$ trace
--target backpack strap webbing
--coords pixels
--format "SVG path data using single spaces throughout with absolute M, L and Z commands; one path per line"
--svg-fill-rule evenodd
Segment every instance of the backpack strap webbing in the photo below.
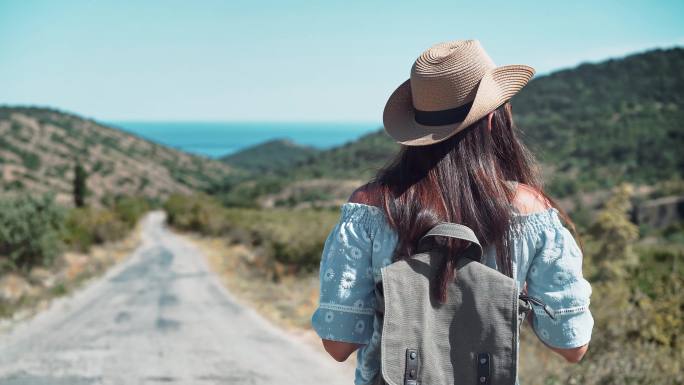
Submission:
M 447 222 L 441 222 L 428 231 L 419 241 L 419 245 L 424 242 L 424 240 L 430 237 L 442 236 L 469 241 L 471 244 L 467 249 L 469 258 L 479 260 L 483 256 L 483 251 L 478 239 L 472 229 L 464 225 Z M 472 252 L 474 247 L 475 255 Z

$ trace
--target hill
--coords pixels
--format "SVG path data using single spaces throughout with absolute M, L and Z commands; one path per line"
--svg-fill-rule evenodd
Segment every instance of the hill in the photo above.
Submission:
M 323 177 L 332 178 L 365 178 L 371 176 L 376 169 L 389 159 L 399 149 L 399 145 L 394 142 L 385 134 L 384 129 L 367 134 L 356 140 L 328 150 L 322 151 L 315 156 L 307 159 L 289 170 L 289 176 L 296 178 L 319 178 Z
M 558 198 L 607 189 L 624 180 L 643 186 L 678 177 L 684 169 L 684 87 L 684 48 L 665 49 L 659 49 L 593 64 L 587 64 L 535 78 L 511 101 L 517 125 L 524 133 L 523 140 L 534 150 L 544 167 L 549 192 Z M 329 150 L 322 151 L 277 174 L 285 186 L 293 181 L 314 178 L 367 179 L 400 149 L 381 129 L 357 140 Z M 258 181 L 263 175 L 255 175 L 249 180 L 255 189 L 265 190 Z M 274 152 L 269 156 L 276 159 L 279 155 Z M 273 177 L 269 175 L 269 185 L 273 185 Z M 241 194 L 246 195 L 242 185 Z
M 161 198 L 173 192 L 188 193 L 195 190 L 208 188 L 231 174 L 231 167 L 220 162 L 181 152 L 81 117 L 51 109 L 27 107 L 0 107 L 0 191 L 7 192 L 18 191 L 55 192 L 58 202 L 71 203 L 72 182 L 75 164 L 80 162 L 88 174 L 87 184 L 93 200 L 99 200 L 108 194 L 117 195 L 138 195 L 154 198 Z
M 584 64 L 572 69 L 560 71 L 534 80 L 514 98 L 513 105 L 518 125 L 524 129 L 527 143 L 536 150 L 543 162 L 558 171 L 551 180 L 558 194 L 569 194 L 582 190 L 592 190 L 611 186 L 623 180 L 639 184 L 650 184 L 680 175 L 684 169 L 684 69 L 684 48 L 665 49 L 660 49 L 594 64 Z
M 312 147 L 300 145 L 285 139 L 275 139 L 252 146 L 233 154 L 222 157 L 220 160 L 234 167 L 253 172 L 262 172 L 288 168 L 295 164 L 302 162 L 312 157 L 320 151 Z

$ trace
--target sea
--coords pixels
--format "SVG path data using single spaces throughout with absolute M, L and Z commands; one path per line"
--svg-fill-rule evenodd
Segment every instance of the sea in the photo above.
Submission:
M 156 122 L 116 121 L 107 123 L 115 127 L 161 144 L 191 153 L 216 158 L 231 154 L 266 141 L 276 139 L 288 139 L 298 144 L 310 146 L 320 149 L 326 149 L 344 144 L 357 139 L 365 134 L 380 130 L 382 126 L 378 123 L 366 122 L 359 123 L 321 122 L 262 122 Z

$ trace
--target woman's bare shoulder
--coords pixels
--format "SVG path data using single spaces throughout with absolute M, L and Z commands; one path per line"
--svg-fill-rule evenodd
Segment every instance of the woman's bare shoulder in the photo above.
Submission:
M 552 207 L 551 202 L 538 190 L 526 184 L 518 183 L 512 205 L 522 214 L 529 214 L 546 210 Z
M 380 206 L 381 198 L 381 191 L 378 185 L 371 182 L 372 183 L 367 183 L 357 188 L 351 195 L 347 201 L 353 203 L 358 203 L 375 206 Z

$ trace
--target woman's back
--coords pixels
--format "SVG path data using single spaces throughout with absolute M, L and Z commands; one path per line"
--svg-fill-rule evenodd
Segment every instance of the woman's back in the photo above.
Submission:
M 383 123 L 386 133 L 402 146 L 394 158 L 379 170 L 368 185 L 356 192 L 342 208 L 340 220 L 327 238 L 321 263 L 321 304 L 311 319 L 327 350 L 336 360 L 344 360 L 358 348 L 357 384 L 366 384 L 373 380 L 379 366 L 381 326 L 374 314 L 374 288 L 380 277 L 380 269 L 392 261 L 414 255 L 422 238 L 440 222 L 452 222 L 467 226 L 485 248 L 484 263 L 515 279 L 519 290 L 526 286 L 528 294 L 545 302 L 558 316 L 552 320 L 546 313 L 535 308 L 532 318 L 533 328 L 541 340 L 570 361 L 579 361 L 586 349 L 594 322 L 588 308 L 591 287 L 582 276 L 582 254 L 574 239 L 559 217 L 572 228 L 572 222 L 543 191 L 540 167 L 519 136 L 509 100 L 528 83 L 535 71 L 528 65 L 496 66 L 477 40 L 457 40 L 433 45 L 418 57 L 411 68 L 411 76 L 392 93 L 385 105 Z M 460 255 L 468 243 L 450 239 L 438 239 L 445 253 L 431 282 L 431 294 L 438 303 L 447 303 L 450 284 Z M 528 186 L 511 186 L 506 180 L 518 181 Z
M 322 339 L 365 345 L 357 351 L 356 384 L 371 384 L 379 370 L 381 325 L 375 314 L 374 285 L 380 281 L 380 269 L 390 263 L 399 237 L 389 224 L 386 215 L 370 198 L 377 195 L 365 188 L 357 191 L 341 209 L 340 219 L 328 236 L 324 248 L 320 268 L 321 289 L 319 306 L 312 318 L 313 327 Z M 543 197 L 527 186 L 519 185 L 511 208 L 514 212 L 511 228 L 512 239 L 511 248 L 513 275 L 521 292 L 526 283 L 528 294 L 541 299 L 559 315 L 554 321 L 543 312 L 535 309 L 533 330 L 544 343 L 552 347 L 564 349 L 585 345 L 590 339 L 593 320 L 588 308 L 591 286 L 582 276 L 582 257 L 581 252 L 570 232 L 561 223 L 556 209 L 550 207 Z M 483 263 L 493 268 L 498 268 L 495 247 L 486 247 Z

